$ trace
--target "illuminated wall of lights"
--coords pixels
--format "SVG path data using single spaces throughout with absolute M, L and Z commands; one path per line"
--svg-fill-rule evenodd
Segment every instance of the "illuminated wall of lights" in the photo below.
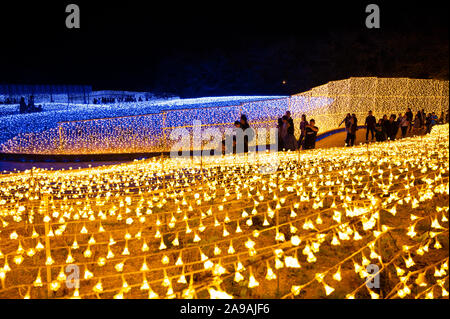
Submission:
M 201 162 L 184 159 L 161 158 L 105 167 L 63 171 L 34 170 L 0 176 L 0 298 L 275 298 L 278 292 L 284 298 L 448 298 L 449 125 L 435 126 L 429 135 L 348 148 L 319 149 L 301 152 L 262 153 L 253 158 L 242 156 L 207 157 Z M 383 288 L 369 287 L 365 283 L 370 277 L 366 268 L 370 264 L 378 265 Z M 281 168 L 272 174 L 261 174 L 260 167 L 278 161 Z M 68 286 L 73 272 L 79 268 L 79 285 Z
M 300 118 L 302 114 L 306 114 L 308 118 L 314 118 L 318 127 L 322 132 L 336 128 L 343 119 L 347 113 L 355 113 L 362 126 L 369 110 L 373 111 L 374 115 L 378 118 L 385 115 L 404 113 L 409 106 L 414 113 L 423 109 L 428 113 L 435 112 L 438 116 L 449 109 L 449 101 L 448 97 L 449 87 L 449 81 L 400 78 L 382 78 L 370 77 L 368 78 L 352 78 L 341 81 L 333 81 L 304 93 L 292 96 L 290 100 L 290 108 L 295 118 Z M 316 100 L 321 97 L 324 101 Z
M 335 129 L 348 112 L 355 113 L 362 124 L 369 110 L 373 111 L 375 116 L 404 113 L 409 106 L 414 112 L 423 109 L 427 112 L 436 112 L 439 116 L 442 111 L 448 111 L 448 81 L 396 78 L 352 78 L 345 80 L 331 82 L 300 94 L 285 98 L 252 102 L 245 102 L 239 105 L 167 111 L 163 113 L 96 120 L 65 122 L 59 124 L 57 129 L 53 129 L 40 133 L 31 133 L 19 135 L 1 145 L 1 151 L 11 153 L 75 154 L 86 153 L 109 153 L 169 151 L 175 141 L 168 139 L 173 129 L 182 127 L 192 131 L 194 119 L 202 122 L 203 127 L 217 127 L 223 134 L 241 114 L 246 114 L 252 126 L 269 128 L 275 127 L 277 118 L 283 115 L 286 110 L 290 110 L 295 120 L 296 137 L 299 135 L 299 122 L 302 114 L 306 114 L 308 119 L 314 118 L 321 132 Z

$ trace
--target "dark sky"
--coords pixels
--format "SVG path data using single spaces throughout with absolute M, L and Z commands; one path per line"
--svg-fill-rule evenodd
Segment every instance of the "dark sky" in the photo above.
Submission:
M 413 2 L 409 1 L 312 1 L 308 4 L 304 1 L 166 1 L 159 3 L 155 1 L 85 1 L 73 0 L 50 3 L 42 1 L 25 2 L 17 1 L 8 5 L 0 1 L 0 83 L 47 84 L 90 84 L 95 89 L 141 90 L 171 93 L 185 97 L 242 94 L 293 94 L 330 81 L 356 76 L 400 76 L 448 79 L 448 12 L 444 2 L 430 1 Z M 81 29 L 65 29 L 65 6 L 70 3 L 79 4 L 81 11 Z M 367 29 L 365 25 L 365 6 L 370 3 L 378 3 L 381 11 L 381 29 Z

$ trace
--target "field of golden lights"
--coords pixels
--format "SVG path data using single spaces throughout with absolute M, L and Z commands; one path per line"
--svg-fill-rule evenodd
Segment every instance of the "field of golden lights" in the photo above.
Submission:
M 432 134 L 349 148 L 338 147 L 297 152 L 263 153 L 253 156 L 210 157 L 199 160 L 160 158 L 98 168 L 50 171 L 36 169 L 18 173 L 0 175 L 0 298 L 370 298 L 448 298 L 449 218 L 449 125 L 434 126 Z M 366 283 L 372 276 L 379 281 L 378 287 Z M 79 273 L 78 285 L 73 275 Z M 368 269 L 379 269 L 370 274 Z

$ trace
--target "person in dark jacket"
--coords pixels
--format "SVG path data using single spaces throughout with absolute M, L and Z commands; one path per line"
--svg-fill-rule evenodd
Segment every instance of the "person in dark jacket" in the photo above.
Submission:
M 19 105 L 19 112 L 22 114 L 27 112 L 28 107 L 25 101 L 24 97 L 21 97 Z
M 249 127 L 250 129 L 250 126 L 248 122 L 247 117 L 246 115 L 242 114 L 240 118 L 241 128 L 244 130 L 248 129 Z
M 409 132 L 411 132 L 413 127 L 412 122 L 413 124 L 413 117 L 414 117 L 413 113 L 410 108 L 407 108 L 407 112 L 405 114 L 407 120 L 409 124 Z
M 386 137 L 385 128 L 383 124 L 383 120 L 381 118 L 375 126 L 375 137 L 377 142 L 381 142 L 386 140 Z
M 252 141 L 254 137 L 254 131 L 250 126 L 248 122 L 247 117 L 246 115 L 242 114 L 240 119 L 241 127 L 242 130 L 244 135 L 244 152 L 247 153 L 248 151 L 248 143 Z
M 374 138 L 375 128 L 376 123 L 376 119 L 373 115 L 372 111 L 369 111 L 369 115 L 367 116 L 365 121 L 366 131 L 366 142 L 368 141 L 369 133 L 370 131 L 371 135 L 371 139 L 373 142 Z
M 299 149 L 302 147 L 305 136 L 305 130 L 307 124 L 308 124 L 305 113 L 303 114 L 301 118 L 300 127 L 300 135 L 298 143 L 298 147 Z
M 347 113 L 346 117 L 342 120 L 338 126 L 342 125 L 344 123 L 345 127 L 345 131 L 347 134 L 347 136 L 345 142 L 347 145 L 348 135 L 350 130 L 351 120 L 352 117 L 350 113 Z
M 408 128 L 410 125 L 407 115 L 406 114 L 402 116 L 400 116 L 399 126 L 400 126 L 402 138 L 405 138 L 407 134 Z
M 291 116 L 291 112 L 287 110 L 285 115 L 289 124 L 288 127 L 288 134 L 293 135 L 294 135 L 294 131 L 295 131 L 293 119 Z
M 355 141 L 356 137 L 357 125 L 357 119 L 355 114 L 352 114 L 349 121 L 349 126 L 347 132 L 347 137 L 345 142 L 347 146 L 354 146 Z
M 319 128 L 315 126 L 315 120 L 311 119 L 309 125 L 308 123 L 305 127 L 305 132 L 304 149 L 314 149 L 315 147 L 316 139 Z
M 343 125 L 341 124 L 345 123 L 345 127 L 347 128 L 348 123 L 351 117 L 350 113 L 347 113 L 346 117 L 342 120 L 338 126 Z
M 352 116 L 354 124 L 353 122 L 354 126 L 355 124 L 355 129 L 354 129 L 355 131 L 355 135 L 356 133 L 357 128 L 358 124 L 358 121 L 356 116 L 357 115 L 353 113 Z
M 393 113 L 390 117 L 388 122 L 387 123 L 387 130 L 386 128 L 387 137 L 391 140 L 395 140 L 397 133 L 398 129 L 396 121 L 396 115 L 394 114 Z

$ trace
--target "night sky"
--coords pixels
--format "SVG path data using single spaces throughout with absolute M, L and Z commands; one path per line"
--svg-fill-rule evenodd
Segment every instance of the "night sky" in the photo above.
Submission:
M 164 1 L 163 5 L 154 1 L 73 1 L 53 3 L 15 1 L 11 6 L 0 3 L 0 83 L 41 84 L 91 84 L 94 90 L 105 89 L 148 91 L 159 93 L 169 93 L 185 97 L 254 94 L 294 94 L 331 81 L 357 76 L 402 77 L 448 79 L 449 72 L 448 33 L 448 12 L 443 2 L 429 1 L 416 2 L 406 1 L 338 1 L 328 2 L 280 1 L 211 1 L 205 2 L 183 1 Z M 65 29 L 65 6 L 70 3 L 79 4 L 81 12 L 81 29 Z M 367 29 L 365 25 L 365 6 L 370 3 L 379 4 L 381 12 L 381 29 Z

